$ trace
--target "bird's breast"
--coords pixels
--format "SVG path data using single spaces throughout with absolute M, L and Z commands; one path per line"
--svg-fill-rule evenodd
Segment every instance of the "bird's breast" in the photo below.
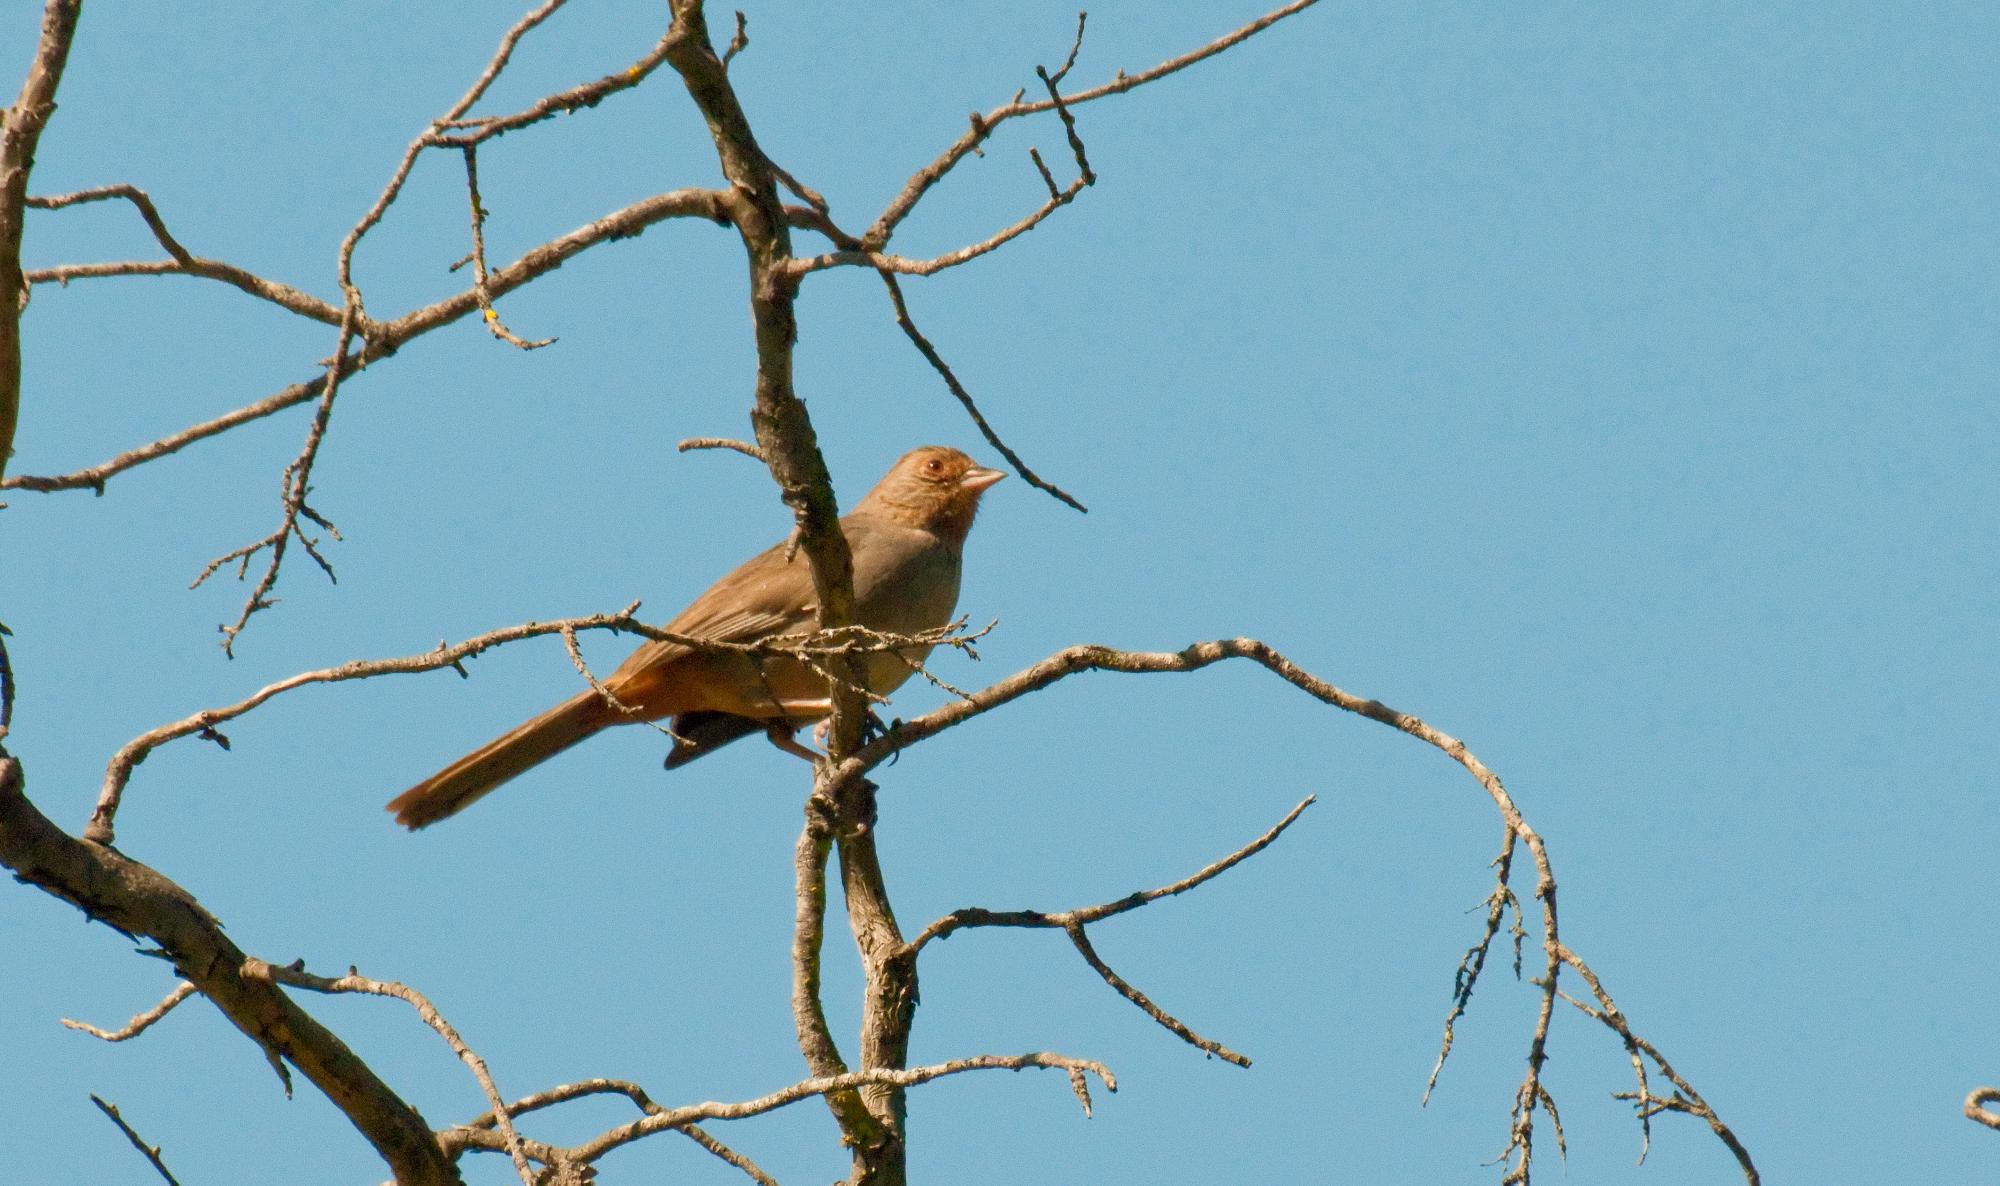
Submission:
M 961 565 L 959 551 L 924 531 L 887 527 L 864 538 L 866 542 L 854 548 L 855 620 L 863 626 L 891 633 L 913 633 L 943 626 L 951 620 L 958 597 Z

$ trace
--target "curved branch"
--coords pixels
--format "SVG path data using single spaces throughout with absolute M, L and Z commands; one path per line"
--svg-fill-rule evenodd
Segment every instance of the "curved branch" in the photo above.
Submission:
M 1597 979 L 1560 940 L 1554 876 L 1542 838 L 1524 819 L 1499 778 L 1458 740 L 1419 718 L 1345 691 L 1311 674 L 1268 645 L 1254 638 L 1199 642 L 1177 652 L 1129 652 L 1096 645 L 1073 646 L 965 698 L 898 725 L 844 758 L 830 761 L 821 773 L 820 786 L 831 793 L 850 780 L 865 781 L 866 773 L 904 748 L 1082 671 L 1102 671 L 1135 674 L 1192 672 L 1229 659 L 1249 659 L 1321 702 L 1400 730 L 1440 750 L 1474 777 L 1499 811 L 1510 834 L 1528 849 L 1536 870 L 1535 896 L 1542 904 L 1543 972 L 1535 981 L 1539 999 L 1524 1077 L 1516 1092 L 1506 1156 L 1513 1161 L 1502 1180 L 1524 1186 L 1530 1179 L 1534 1112 L 1547 1109 L 1554 1119 L 1553 1100 L 1541 1078 L 1561 969 L 1571 967 L 1597 991 Z M 1706 1103 L 1699 1103 L 1712 1128 L 1738 1158 L 1752 1186 L 1758 1181 L 1748 1154 Z M 1699 1104 L 1690 1087 L 1684 1093 Z
M 823 1006 L 821 971 L 827 901 L 826 874 L 832 848 L 831 822 L 832 804 L 811 796 L 806 804 L 806 821 L 795 848 L 795 912 L 792 957 L 791 1004 L 798 1043 L 807 1065 L 816 1077 L 833 1078 L 849 1073 L 849 1066 L 832 1034 Z M 856 1091 L 829 1092 L 825 1098 L 843 1133 L 858 1134 L 863 1141 L 880 1142 L 879 1126 Z
M 1070 203 L 1088 182 L 1079 176 L 1066 187 L 1054 191 L 1035 211 L 984 240 L 929 259 L 913 259 L 898 255 L 862 249 L 838 250 L 792 261 L 789 269 L 796 277 L 839 266 L 861 266 L 904 275 L 929 276 L 971 261 L 991 252 L 1036 228 L 1059 208 Z
M 1964 1112 L 1967 1118 L 1991 1128 L 2000 1130 L 2000 1113 L 1993 1110 L 1990 1106 L 2000 1102 L 2000 1088 L 1988 1086 L 1975 1089 L 1967 1097 L 1964 1104 Z
M 338 279 L 349 308 L 360 309 L 361 295 L 352 280 L 352 259 L 359 242 L 378 224 L 398 197 L 422 151 L 431 146 L 435 130 L 457 120 L 481 98 L 505 68 L 521 38 L 552 16 L 568 0 L 546 0 L 541 6 L 524 16 L 506 32 L 482 73 L 444 115 L 435 120 L 408 145 L 392 176 L 374 202 L 343 239 L 337 255 Z
M 116 1031 L 108 1031 L 87 1023 L 65 1018 L 60 1021 L 65 1027 L 89 1034 L 109 1043 L 123 1042 L 137 1036 L 157 1022 L 196 991 L 196 985 L 184 980 L 156 1005 L 130 1019 L 126 1026 Z

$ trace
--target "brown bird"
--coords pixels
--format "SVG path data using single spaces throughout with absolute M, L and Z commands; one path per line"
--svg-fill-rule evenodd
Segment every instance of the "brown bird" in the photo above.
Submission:
M 796 726 L 826 717 L 831 709 L 825 675 L 792 658 L 697 650 L 673 642 L 649 641 L 601 682 L 626 712 L 589 688 L 461 758 L 386 805 L 412 831 L 451 815 L 523 772 L 610 726 L 671 717 L 687 739 L 667 760 L 670 769 L 761 728 L 770 730 L 773 741 L 810 756 L 790 738 Z M 951 621 L 959 590 L 962 548 L 983 491 L 1006 476 L 954 449 L 927 445 L 904 456 L 840 523 L 853 555 L 854 622 L 876 630 L 903 635 L 940 627 Z M 817 610 L 808 561 L 781 542 L 726 575 L 665 626 L 666 631 L 715 641 L 752 642 L 814 628 Z M 912 675 L 910 664 L 893 654 L 879 651 L 859 658 L 864 681 L 870 692 L 886 696 Z M 911 661 L 921 661 L 931 648 L 913 647 L 900 652 Z

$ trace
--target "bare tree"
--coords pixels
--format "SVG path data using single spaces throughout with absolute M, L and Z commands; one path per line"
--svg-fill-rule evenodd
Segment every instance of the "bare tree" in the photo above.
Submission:
M 307 671 L 141 734 L 114 753 L 81 836 L 59 829 L 26 796 L 26 762 L 0 748 L 0 861 L 23 881 L 160 950 L 184 980 L 163 1000 L 115 1031 L 69 1022 L 109 1042 L 136 1037 L 190 997 L 204 997 L 260 1048 L 288 1088 L 295 1071 L 331 1100 L 403 1184 L 458 1182 L 466 1153 L 507 1156 L 524 1183 L 586 1181 L 609 1151 L 662 1132 L 679 1133 L 760 1183 L 771 1176 L 704 1126 L 822 1098 L 838 1125 L 854 1184 L 906 1180 L 908 1091 L 943 1077 L 992 1069 L 1060 1071 L 1087 1112 L 1093 1084 L 1115 1091 L 1112 1070 L 1083 1054 L 979 1054 L 910 1066 L 921 956 L 933 941 L 978 928 L 1057 929 L 1102 982 L 1181 1041 L 1241 1066 L 1250 1060 L 1169 1011 L 1105 960 L 1091 941 L 1091 926 L 1201 886 L 1273 845 L 1314 802 L 1309 796 L 1257 837 L 1177 881 L 1112 901 L 1047 912 L 962 908 L 904 935 L 875 840 L 877 770 L 901 752 L 1079 673 L 1190 674 L 1226 661 L 1253 664 L 1315 703 L 1393 728 L 1445 754 L 1473 780 L 1503 825 L 1483 922 L 1460 963 L 1432 1083 L 1497 942 L 1532 967 L 1537 1003 L 1522 1076 L 1509 1104 L 1502 1180 L 1529 1182 L 1544 1117 L 1560 1146 L 1564 1131 L 1542 1071 L 1562 1004 L 1601 1024 L 1629 1055 L 1634 1081 L 1627 1098 L 1643 1128 L 1666 1111 L 1700 1118 L 1735 1157 L 1748 1183 L 1759 1181 L 1749 1153 L 1707 1101 L 1632 1024 L 1558 927 L 1557 882 L 1547 849 L 1496 775 L 1455 738 L 1423 720 L 1332 684 L 1256 638 L 1216 639 L 1161 653 L 1076 645 L 975 692 L 952 688 L 948 705 L 870 736 L 868 695 L 853 666 L 863 655 L 921 644 L 969 650 L 981 634 L 959 625 L 916 639 L 856 627 L 848 542 L 838 528 L 833 484 L 793 376 L 799 290 L 814 274 L 853 266 L 878 275 L 891 316 L 991 444 L 1029 484 L 1080 510 L 1081 504 L 1010 449 L 908 310 L 900 278 L 931 276 L 1005 247 L 1081 196 L 1095 182 L 1080 109 L 1198 65 L 1310 7 L 1298 0 L 1154 67 L 1078 88 L 1070 80 L 1086 28 L 1080 16 L 1064 58 L 1035 70 L 1039 85 L 979 114 L 859 230 L 761 148 L 729 72 L 750 41 L 743 14 L 717 36 L 699 0 L 675 0 L 665 33 L 627 67 L 500 114 L 475 114 L 521 40 L 557 13 L 565 0 L 548 0 L 508 30 L 482 73 L 406 147 L 386 186 L 337 247 L 338 304 L 185 248 L 146 192 L 124 183 L 59 195 L 30 196 L 29 175 L 76 30 L 81 0 L 48 0 L 38 46 L 0 144 L 0 289 L 22 294 L 0 305 L 0 467 L 6 466 L 16 421 L 44 413 L 21 383 L 20 311 L 36 288 L 96 278 L 177 274 L 216 281 L 332 331 L 333 347 L 315 370 L 235 410 L 65 474 L 5 476 L 0 487 L 23 492 L 98 491 L 132 469 L 300 404 L 314 409 L 297 452 L 282 469 L 276 518 L 268 534 L 217 555 L 196 583 L 232 567 L 252 586 L 222 641 L 225 651 L 269 608 L 294 548 L 331 575 L 322 541 L 338 532 L 311 500 L 313 470 L 345 385 L 438 328 L 477 315 L 497 340 L 526 351 L 542 345 L 507 327 L 495 302 L 577 257 L 671 219 L 702 219 L 736 231 L 749 272 L 756 361 L 751 392 L 755 443 L 695 438 L 682 447 L 728 447 L 762 462 L 791 512 L 816 593 L 818 630 L 748 646 L 822 669 L 833 708 L 807 793 L 796 851 L 791 1007 L 807 1077 L 740 1102 L 663 1106 L 637 1084 L 605 1078 L 560 1084 L 509 1102 L 465 1039 L 416 988 L 359 974 L 328 975 L 246 953 L 188 890 L 115 845 L 119 808 L 139 765 L 155 748 L 192 736 L 227 745 L 223 727 L 302 686 L 448 668 L 493 647 L 536 636 L 560 635 L 593 685 L 575 644 L 578 632 L 603 630 L 670 639 L 627 609 L 497 629 L 423 653 Z M 617 210 L 500 264 L 487 258 L 478 159 L 511 132 L 595 105 L 661 75 L 678 82 L 710 132 L 725 185 L 673 189 Z M 389 317 L 371 312 L 352 271 L 356 247 L 390 214 L 419 157 L 455 153 L 465 177 L 470 283 L 452 296 Z M 948 253 L 920 259 L 893 250 L 896 232 L 934 187 L 1008 122 L 1042 116 L 1059 126 L 1071 158 L 1056 165 L 1031 153 L 1047 198 L 1012 222 Z M 301 993 L 391 996 L 408 1004 L 470 1070 L 490 1104 L 487 1113 L 438 1127 L 299 1002 Z M 128 203 L 165 257 L 23 270 L 20 250 L 26 210 L 54 211 L 100 200 Z M 864 983 L 859 1035 L 845 1041 L 828 1021 L 820 977 L 834 858 Z M 593 1094 L 624 1096 L 638 1115 L 575 1144 L 557 1145 L 525 1131 L 537 1114 Z M 103 1111 L 170 1183 L 164 1156 L 102 1100 Z M 11 716 L 15 679 L 0 649 L 0 740 Z M 705 638 L 675 638 L 691 647 L 729 647 Z M 824 242 L 802 253 L 795 234 Z

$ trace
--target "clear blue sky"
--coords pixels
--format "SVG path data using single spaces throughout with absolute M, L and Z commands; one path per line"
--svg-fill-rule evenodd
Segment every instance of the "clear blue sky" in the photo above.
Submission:
M 994 490 L 970 543 L 962 609 L 1000 629 L 947 679 L 980 684 L 1074 641 L 1150 649 L 1252 633 L 1326 678 L 1451 730 L 1503 775 L 1556 859 L 1569 942 L 1748 1143 L 1772 1183 L 1992 1182 L 2000 1139 L 1958 1115 L 1965 1092 L 2000 1077 L 1991 1023 L 1995 524 L 2000 10 L 1985 4 L 1325 5 L 1158 87 L 1078 111 L 1100 184 L 1021 243 L 909 291 L 914 312 L 1016 448 L 1093 508 L 1082 517 L 1013 480 Z M 1111 994 L 1055 935 L 967 932 L 927 953 L 914 1059 L 1047 1048 L 1106 1060 L 1122 1084 L 1084 1121 L 1058 1075 L 961 1076 L 912 1097 L 917 1181 L 1491 1183 L 1534 991 L 1489 977 L 1429 1108 L 1417 1104 L 1501 828 L 1474 782 L 1429 748 L 1310 703 L 1248 666 L 1189 677 L 1086 677 L 957 731 L 884 770 L 881 839 L 906 930 L 960 905 L 1065 909 L 1178 878 L 1258 834 L 1307 792 L 1322 800 L 1278 846 L 1196 894 L 1096 928 L 1105 959 L 1198 1029 L 1252 1055 L 1250 1071 L 1203 1059 Z M 750 344 L 740 249 L 731 231 L 684 222 L 594 252 L 501 306 L 515 330 L 560 343 L 524 357 L 469 322 L 419 341 L 344 389 L 313 498 L 343 529 L 333 587 L 297 558 L 230 663 L 215 644 L 245 589 L 184 586 L 209 557 L 267 533 L 305 418 L 291 413 L 114 480 L 104 497 L 11 493 L 0 519 L 0 605 L 22 690 L 10 739 L 46 812 L 80 829 L 111 751 L 142 731 L 296 671 L 640 599 L 660 619 L 788 525 L 765 475 L 740 456 L 673 452 L 683 436 L 747 433 Z M 576 687 L 561 644 L 544 640 L 445 673 L 299 691 L 228 729 L 232 751 L 181 741 L 137 772 L 119 842 L 197 893 L 253 953 L 417 984 L 461 1027 L 511 1096 L 593 1074 L 635 1078 L 664 1102 L 751 1097 L 804 1076 L 786 1007 L 792 852 L 804 779 L 794 760 L 749 743 L 667 778 L 655 734 L 608 734 L 420 837 L 393 829 L 380 803 L 442 762 Z M 148 189 L 187 246 L 333 298 L 334 250 L 415 133 L 462 91 L 520 5 L 92 4 L 33 178 L 38 193 L 125 180 Z M 0 893 L 0 1098 L 15 1176 L 49 1185 L 153 1180 L 85 1096 L 115 1100 L 185 1181 L 377 1182 L 382 1164 L 310 1087 L 287 1103 L 258 1052 L 202 1001 L 120 1047 L 60 1029 L 61 1015 L 116 1024 L 170 988 L 169 970 L 37 891 Z M 1074 9 L 1040 2 L 992 6 L 749 7 L 752 44 L 733 74 L 768 151 L 863 226 L 920 163 L 1068 49 Z M 66 472 L 308 376 L 333 336 L 202 281 L 135 279 L 39 290 L 27 315 L 28 387 L 12 473 Z M 491 147 L 480 159 L 496 259 L 653 192 L 717 180 L 711 147 L 673 78 Z M 816 276 L 802 298 L 798 381 L 848 501 L 906 447 L 936 440 L 995 459 L 894 325 L 871 275 Z M 1558 1016 L 1549 1075 L 1571 1138 L 1567 1178 L 1546 1146 L 1546 1180 L 1679 1186 L 1741 1180 L 1705 1128 L 1663 1117 L 1643 1169 L 1616 1041 L 1577 1014 Z M 432 158 L 357 261 L 371 311 L 385 317 L 457 288 L 465 218 L 456 164 Z M 1067 170 L 1059 125 L 1014 126 L 929 199 L 897 244 L 927 254 L 981 238 L 1038 201 L 1029 144 Z M 664 6 L 579 2 L 527 42 L 488 111 L 625 66 L 658 37 Z M 475 1083 L 407 1009 L 390 1001 L 310 1002 L 437 1124 L 482 1110 Z M 1077 80 L 1141 68 L 1255 16 L 1256 5 L 1094 4 Z M 789 1184 L 842 1172 L 827 1112 L 815 1103 L 719 1131 Z M 31 215 L 30 264 L 157 255 L 126 208 Z M 605 1163 L 617 1180 L 742 1181 L 685 1142 L 655 1138 Z M 37 5 L 0 16 L 0 88 L 11 94 L 28 56 Z M 825 964 L 837 1031 L 852 1034 L 857 983 L 837 921 Z M 625 1113 L 582 1104 L 530 1131 L 573 1141 Z

